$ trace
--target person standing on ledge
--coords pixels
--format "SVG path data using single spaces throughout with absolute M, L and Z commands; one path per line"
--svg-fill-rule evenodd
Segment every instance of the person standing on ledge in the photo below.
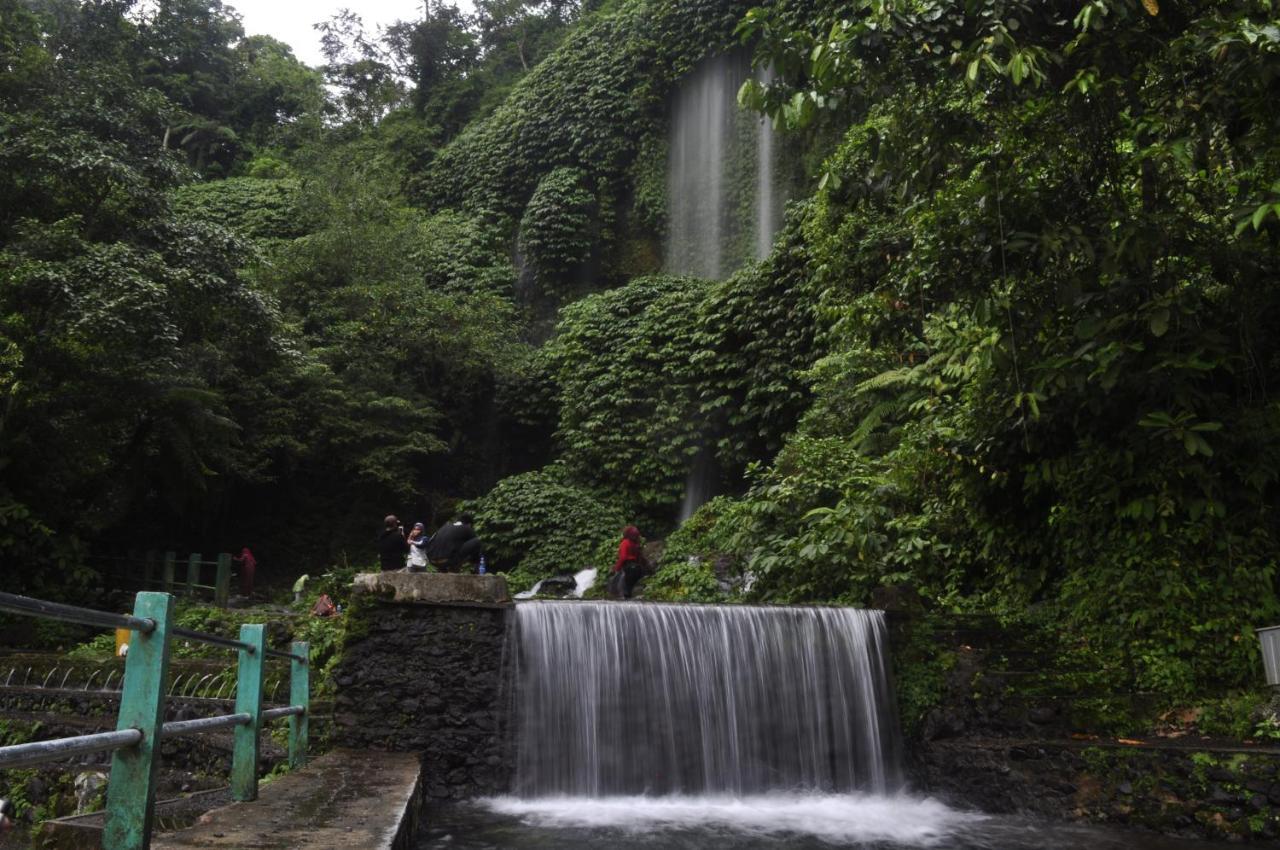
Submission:
M 404 566 L 409 547 L 406 540 L 403 527 L 396 516 L 388 515 L 384 520 L 384 529 L 378 539 L 377 544 L 382 571 L 401 570 Z
M 457 571 L 464 563 L 478 563 L 483 555 L 482 544 L 474 529 L 474 517 L 468 513 L 464 513 L 454 522 L 442 526 L 431 539 L 427 547 L 427 556 L 431 563 L 443 572 Z
M 407 568 L 408 572 L 428 572 L 429 564 L 427 556 L 427 548 L 429 540 L 425 533 L 424 523 L 419 522 L 414 524 L 407 541 L 409 547 Z
M 635 587 L 647 566 L 647 561 L 643 549 L 642 540 L 638 527 L 630 525 L 624 529 L 619 548 L 618 557 L 611 571 L 616 574 L 621 571 L 622 597 L 630 599 Z
M 245 546 L 239 555 L 233 557 L 233 561 L 239 564 L 239 582 L 241 596 L 250 597 L 253 591 L 257 562 L 249 547 Z

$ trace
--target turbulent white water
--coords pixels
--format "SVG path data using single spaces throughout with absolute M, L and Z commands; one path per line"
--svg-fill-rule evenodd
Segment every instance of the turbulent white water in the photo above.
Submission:
M 486 799 L 480 804 L 495 813 L 514 816 L 532 826 L 552 828 L 611 828 L 639 832 L 690 828 L 695 829 L 720 828 L 760 836 L 810 835 L 836 844 L 889 842 L 896 846 L 927 848 L 945 846 L 946 838 L 958 828 L 985 820 L 985 816 L 953 810 L 934 800 L 895 796 L 774 794 L 766 796 L 656 797 L 552 798 L 529 800 L 507 797 Z
M 526 798 L 572 795 L 591 797 L 636 794 L 760 794 L 772 791 L 893 791 L 899 786 L 898 739 L 885 661 L 886 632 L 882 613 L 854 609 L 555 602 L 534 602 L 518 606 L 517 793 Z
M 572 595 L 576 598 L 580 598 L 594 585 L 598 572 L 596 568 L 589 568 L 580 571 L 574 575 L 575 583 L 575 589 Z
M 570 595 L 574 598 L 580 598 L 593 586 L 597 573 L 596 568 L 589 568 L 577 572 L 574 576 L 575 587 Z M 542 588 L 546 580 L 539 580 L 530 589 L 512 595 L 514 599 L 525 600 L 535 598 Z
M 512 595 L 514 599 L 531 599 L 535 597 L 540 590 L 543 584 L 543 580 L 539 580 L 531 587 L 527 590 Z

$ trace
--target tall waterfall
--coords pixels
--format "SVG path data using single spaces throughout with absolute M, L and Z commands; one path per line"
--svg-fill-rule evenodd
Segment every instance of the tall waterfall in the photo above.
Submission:
M 772 249 L 774 238 L 779 230 L 782 210 L 780 204 L 781 194 L 778 190 L 776 177 L 777 155 L 775 148 L 775 132 L 771 120 L 766 116 L 761 116 L 758 120 L 756 163 L 757 167 L 755 215 L 756 221 L 755 244 L 755 259 L 765 259 Z M 770 67 L 758 73 L 761 81 L 767 84 L 775 80 L 774 70 Z
M 737 91 L 751 73 L 748 53 L 740 51 L 705 59 L 679 87 L 672 104 L 668 170 L 668 237 L 665 262 L 668 271 L 715 279 L 725 278 L 746 261 L 766 257 L 779 227 L 784 193 L 779 189 L 774 131 L 768 121 L 737 107 Z M 771 79 L 770 72 L 761 72 L 761 79 Z
M 538 602 L 516 606 L 519 637 L 516 789 L 524 797 L 636 794 L 746 794 L 799 790 L 884 792 L 898 788 L 899 745 L 886 666 L 887 639 L 883 613 L 850 609 L 557 602 Z

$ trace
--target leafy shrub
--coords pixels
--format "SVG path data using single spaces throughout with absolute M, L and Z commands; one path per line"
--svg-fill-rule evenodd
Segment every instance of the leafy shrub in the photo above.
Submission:
M 662 558 L 657 571 L 645 584 L 645 598 L 654 600 L 711 602 L 728 600 L 734 596 L 721 590 L 715 571 L 717 558 L 726 558 L 740 570 L 746 559 L 737 556 L 743 544 L 737 532 L 745 505 L 728 497 L 721 496 L 708 501 L 666 539 Z
M 175 208 L 182 213 L 205 221 L 216 222 L 246 237 L 257 240 L 290 239 L 303 235 L 307 230 L 298 205 L 299 183 L 292 179 L 266 179 L 258 177 L 237 177 L 185 185 L 174 192 Z
M 742 29 L 761 46 L 757 59 L 780 70 L 780 84 L 743 93 L 785 126 L 802 126 L 829 109 L 849 128 L 801 225 L 824 355 L 808 374 L 815 399 L 796 436 L 746 497 L 761 599 L 861 601 L 877 583 L 911 582 L 935 605 L 1014 611 L 1038 604 L 1056 607 L 1070 633 L 1104 658 L 1113 685 L 1179 697 L 1247 686 L 1257 673 L 1257 648 L 1249 629 L 1280 617 L 1275 581 L 1280 473 L 1277 409 L 1264 388 L 1279 356 L 1265 324 L 1280 306 L 1272 282 L 1277 274 L 1274 140 L 1241 115 L 1256 114 L 1259 80 L 1277 68 L 1274 34 L 1262 51 L 1240 50 L 1231 66 L 1206 60 L 1213 48 L 1261 25 L 1262 7 L 1193 11 L 1176 21 L 1131 3 L 1103 21 L 1095 4 L 1071 20 L 1043 4 L 925 1 L 906 5 L 863 3 L 806 19 L 803 3 L 753 11 Z M 1188 65 L 1199 74 L 1184 98 L 1214 99 L 1215 110 L 1188 113 L 1156 91 L 1155 80 L 1181 80 Z M 1220 148 L 1185 140 L 1220 138 Z M 1103 176 L 1137 174 L 1122 185 Z
M 540 293 L 553 294 L 571 289 L 573 282 L 570 278 L 583 267 L 589 257 L 593 241 L 593 229 L 597 215 L 595 198 L 585 185 L 586 175 L 577 168 L 560 168 L 550 172 L 539 183 L 525 210 L 520 223 L 519 237 L 521 251 Z
M 680 499 L 687 467 L 698 450 L 700 426 L 690 367 L 697 350 L 694 343 L 696 311 L 708 284 L 693 278 L 657 276 L 637 279 L 620 288 L 592 295 L 564 308 L 556 336 L 542 352 L 560 388 L 561 419 L 558 435 L 564 446 L 563 461 L 575 479 L 615 492 L 631 512 L 670 510 Z
M 477 531 L 495 568 L 509 571 L 509 582 L 517 588 L 552 574 L 576 571 L 590 564 L 598 546 L 610 539 L 616 539 L 626 520 L 621 508 L 609 495 L 570 483 L 562 467 L 553 467 L 512 476 L 501 481 L 487 494 L 467 505 L 477 519 Z

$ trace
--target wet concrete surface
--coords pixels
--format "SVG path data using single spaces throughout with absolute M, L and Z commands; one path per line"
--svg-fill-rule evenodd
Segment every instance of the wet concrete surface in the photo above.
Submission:
M 416 813 L 421 808 L 420 757 L 414 753 L 338 750 L 328 753 L 300 771 L 290 773 L 260 787 L 258 801 L 233 804 L 207 812 L 189 829 L 155 836 L 152 850 L 189 850 L 193 848 L 243 848 L 247 850 L 357 848 L 398 850 L 408 845 L 416 825 Z

